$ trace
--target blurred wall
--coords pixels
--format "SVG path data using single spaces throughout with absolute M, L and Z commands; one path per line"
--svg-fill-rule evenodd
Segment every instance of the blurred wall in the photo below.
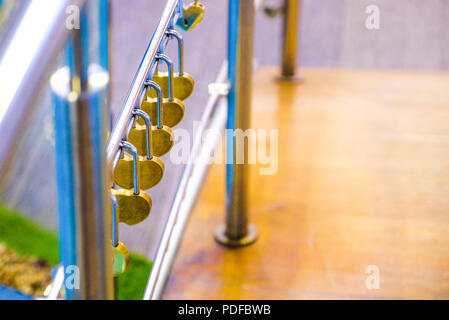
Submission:
M 340 68 L 418 69 L 449 70 L 449 1 L 443 0 L 301 0 L 302 4 L 301 10 L 300 47 L 298 62 L 305 66 Z M 269 18 L 259 13 L 257 21 L 256 44 L 256 52 L 261 64 L 276 64 L 279 60 L 279 56 L 281 25 L 278 18 L 272 24 Z M 365 26 L 365 21 L 368 16 L 365 12 L 368 5 L 377 5 L 380 10 L 380 30 L 368 30 Z

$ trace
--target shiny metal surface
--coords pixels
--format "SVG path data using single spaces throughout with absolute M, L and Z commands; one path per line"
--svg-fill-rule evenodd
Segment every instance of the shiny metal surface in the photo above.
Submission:
M 252 244 L 257 239 L 257 232 L 254 227 L 252 232 L 248 234 L 248 219 L 249 174 L 248 153 L 245 147 L 245 140 L 238 137 L 240 129 L 243 132 L 250 128 L 252 76 L 254 21 L 254 6 L 253 1 L 245 0 L 240 1 L 232 0 L 229 3 L 228 57 L 229 61 L 228 76 L 231 87 L 228 96 L 228 114 L 226 143 L 227 141 L 226 156 L 226 225 L 218 229 L 215 238 L 217 242 L 226 246 L 235 247 Z M 239 151 L 243 151 L 243 164 L 237 161 Z
M 10 41 L 13 34 L 21 20 L 21 16 L 22 16 L 32 0 L 1 0 L 0 3 L 0 52 L 2 52 L 4 48 L 3 44 L 6 44 Z
M 132 156 L 133 160 L 133 174 L 134 194 L 136 195 L 140 194 L 140 190 L 139 177 L 140 175 L 139 170 L 138 159 L 139 155 L 137 150 L 135 146 L 130 143 L 126 141 L 122 141 L 120 144 L 120 148 L 127 150 Z
M 118 221 L 118 217 L 117 212 L 118 204 L 117 200 L 115 196 L 111 194 L 111 198 L 112 216 L 112 245 L 116 248 L 119 242 L 119 234 Z
M 133 115 L 141 118 L 145 120 L 144 121 L 146 126 L 146 148 L 147 152 L 146 155 L 147 159 L 152 159 L 151 146 L 151 141 L 152 137 L 151 130 L 151 124 L 152 126 L 151 120 L 147 113 L 140 109 L 136 109 L 133 111 Z
M 163 54 L 159 54 L 155 57 L 159 64 L 160 60 L 165 62 L 167 66 L 168 72 L 168 89 L 169 101 L 173 101 L 174 99 L 174 92 L 173 94 L 174 89 L 173 84 L 174 80 L 174 65 L 172 61 L 171 61 L 169 57 Z
M 2 139 L 0 146 L 0 172 L 5 171 L 15 155 L 13 151 L 21 132 L 26 125 L 34 105 L 34 101 L 41 87 L 46 83 L 44 79 L 49 73 L 50 67 L 54 62 L 70 32 L 65 26 L 65 20 L 67 16 L 65 11 L 67 6 L 76 5 L 82 7 L 84 0 L 59 0 L 44 4 L 39 1 L 29 1 L 10 32 L 11 37 L 5 36 L 0 44 L 0 135 Z M 0 180 L 4 176 L 0 174 Z
M 56 157 L 58 188 L 58 197 L 60 248 L 63 265 L 66 271 L 76 266 L 79 271 L 79 288 L 66 286 L 66 299 L 113 299 L 114 293 L 112 270 L 111 229 L 111 208 L 109 188 L 111 183 L 107 174 L 105 148 L 109 126 L 108 122 L 109 106 L 109 76 L 107 68 L 108 46 L 107 28 L 103 25 L 108 23 L 108 0 L 90 0 L 81 11 L 81 29 L 73 29 L 73 38 L 68 45 L 67 66 L 56 72 L 51 81 L 54 95 L 59 102 L 55 111 Z M 60 77 L 61 70 L 67 70 L 64 82 Z
M 94 92 L 89 87 L 89 80 L 95 75 L 86 73 L 88 69 L 80 67 L 81 88 L 80 97 L 74 104 L 76 131 L 74 137 L 77 148 L 74 164 L 77 168 L 78 189 L 77 208 L 78 227 L 77 232 L 79 239 L 77 252 L 80 270 L 81 289 L 75 292 L 75 298 L 80 299 L 113 299 L 112 264 L 112 258 L 110 232 L 111 220 L 110 214 L 111 210 L 110 203 L 109 187 L 111 184 L 106 173 L 106 160 L 104 149 L 107 139 L 108 118 L 104 117 L 107 112 L 108 107 L 103 99 L 98 99 L 102 92 L 107 89 L 108 82 Z M 84 57 L 78 62 L 85 66 L 88 48 L 83 47 L 80 34 L 75 31 L 75 69 L 77 69 L 77 61 L 80 54 Z
M 300 0 L 285 0 L 283 21 L 282 44 L 282 63 L 281 80 L 288 81 L 293 81 L 298 79 L 295 75 L 296 70 L 297 42 L 298 24 L 299 16 Z
M 146 86 L 145 92 L 148 87 L 152 88 L 156 90 L 157 106 L 157 128 L 160 129 L 163 127 L 162 122 L 162 113 L 163 95 L 162 90 L 159 85 L 155 82 L 151 80 L 147 80 L 146 82 L 145 80 L 145 88 Z
M 180 33 L 173 29 L 170 29 L 167 33 L 168 36 L 176 38 L 176 39 L 178 43 L 178 75 L 181 76 L 184 74 L 184 61 L 183 63 L 184 57 L 184 41 Z
M 195 165 L 192 171 L 178 215 L 176 223 L 170 241 L 165 258 L 162 264 L 159 280 L 156 284 L 154 291 L 154 299 L 158 299 L 162 298 L 164 287 L 167 280 L 170 274 L 172 264 L 174 263 L 188 220 L 201 190 L 204 180 L 209 168 L 209 157 L 216 150 L 220 137 L 217 135 L 213 135 L 203 142 L 200 153 L 195 161 Z M 226 126 L 227 112 L 227 103 L 225 97 L 221 97 L 217 102 L 209 123 L 208 129 L 216 130 L 216 132 L 223 132 Z

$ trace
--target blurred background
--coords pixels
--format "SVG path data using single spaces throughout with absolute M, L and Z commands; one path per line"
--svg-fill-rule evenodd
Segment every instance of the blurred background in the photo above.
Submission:
M 440 72 L 449 70 L 449 0 L 302 0 L 300 21 L 298 65 L 302 68 L 405 70 L 424 70 Z M 0 174 L 6 175 L 9 183 L 1 186 L 1 198 L 5 206 L 19 212 L 49 229 L 57 230 L 57 218 L 53 118 L 51 99 L 49 92 L 43 92 L 32 124 L 28 129 L 21 144 L 17 146 L 23 156 L 19 157 L 11 170 Z M 127 95 L 130 85 L 165 5 L 165 1 L 131 0 L 112 0 L 111 34 L 112 46 L 111 66 L 112 72 L 112 112 L 114 121 Z M 179 127 L 192 131 L 193 121 L 199 120 L 208 97 L 207 90 L 208 84 L 213 82 L 226 55 L 227 43 L 227 0 L 203 0 L 206 10 L 203 22 L 190 32 L 183 33 L 185 44 L 185 71 L 193 75 L 195 79 L 195 89 L 193 94 L 186 102 L 186 116 Z M 155 253 L 179 179 L 184 165 L 173 165 L 166 161 L 166 174 L 163 181 L 149 192 L 154 201 L 150 218 L 135 227 L 121 226 L 120 231 L 121 240 L 133 251 L 152 259 Z M 260 11 L 256 16 L 255 51 L 256 66 L 280 65 L 280 37 L 282 25 L 279 17 L 270 18 Z M 366 14 L 365 10 L 368 5 L 377 5 L 381 10 L 379 30 L 368 30 L 365 26 Z M 173 60 L 177 60 L 176 43 L 170 43 L 167 53 Z M 276 5 L 277 1 L 266 1 Z

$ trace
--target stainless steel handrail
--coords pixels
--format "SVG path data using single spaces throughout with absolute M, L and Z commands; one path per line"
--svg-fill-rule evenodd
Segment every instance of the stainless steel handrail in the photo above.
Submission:
M 145 92 L 144 83 L 147 78 L 154 63 L 156 55 L 161 49 L 168 28 L 172 19 L 176 13 L 176 9 L 179 4 L 179 0 L 168 0 L 159 23 L 155 31 L 132 83 L 130 90 L 121 110 L 116 124 L 112 131 L 107 147 L 107 162 L 109 171 L 112 172 L 113 165 L 119 149 L 120 142 L 126 137 L 129 132 L 132 115 L 132 111 L 138 106 Z
M 83 7 L 85 0 L 61 0 L 48 6 L 44 5 L 38 1 L 30 1 L 19 21 L 14 24 L 13 36 L 7 39 L 7 43 L 3 43 L 0 55 L 0 136 L 2 140 L 0 147 L 0 172 L 5 172 L 14 155 L 13 151 L 30 115 L 32 110 L 37 105 L 33 102 L 42 87 L 46 82 L 42 80 L 48 74 L 50 65 L 54 62 L 56 56 L 59 52 L 71 32 L 64 24 L 67 17 L 66 8 L 71 5 Z M 6 176 L 2 174 L 0 178 Z

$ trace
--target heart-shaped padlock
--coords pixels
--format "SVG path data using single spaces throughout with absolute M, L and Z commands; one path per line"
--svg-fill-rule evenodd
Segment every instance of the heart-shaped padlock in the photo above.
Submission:
M 204 14 L 204 6 L 197 0 L 195 0 L 195 1 L 186 7 L 183 8 L 183 12 L 182 17 L 180 17 L 177 21 L 176 25 L 180 28 L 185 31 L 189 31 L 195 27 L 200 23 L 203 18 Z
M 194 80 L 192 76 L 184 71 L 183 62 L 183 53 L 184 49 L 183 39 L 181 35 L 172 28 L 165 33 L 171 38 L 175 37 L 177 41 L 178 45 L 178 59 L 179 65 L 177 73 L 173 73 L 173 93 L 174 97 L 182 101 L 189 97 L 192 93 L 194 88 Z M 161 72 L 160 73 L 158 69 L 152 80 L 159 84 L 163 92 L 165 98 L 169 97 L 169 76 L 170 76 L 169 72 Z M 148 97 L 152 98 L 156 97 L 155 91 L 148 91 Z
M 153 187 L 161 181 L 164 173 L 165 167 L 161 159 L 153 155 L 152 142 L 152 128 L 150 116 L 140 109 L 136 109 L 132 111 L 135 117 L 139 117 L 145 121 L 145 126 L 137 125 L 131 131 L 127 139 L 135 146 L 138 151 L 139 155 L 147 155 L 145 156 L 139 156 L 140 170 L 140 187 L 145 190 Z
M 171 128 L 177 125 L 183 118 L 184 114 L 184 110 L 183 105 L 179 103 L 181 101 L 170 101 L 166 99 L 162 99 L 164 100 L 163 105 L 163 125 Z M 158 108 L 156 99 L 147 99 L 141 104 L 141 109 L 145 111 L 149 115 L 153 122 L 155 122 L 154 119 L 157 119 Z
M 125 149 L 132 154 L 132 160 L 127 162 L 125 158 L 121 158 L 114 171 L 114 181 L 126 182 L 126 179 L 130 176 L 132 176 L 134 189 L 112 189 L 111 192 L 117 199 L 118 222 L 123 222 L 129 225 L 134 225 L 146 219 L 150 213 L 152 205 L 152 201 L 149 195 L 143 191 L 140 190 L 140 184 L 139 180 L 140 172 L 140 168 L 137 149 L 131 144 L 128 142 L 124 141 L 120 144 L 121 150 Z M 128 163 L 132 163 L 132 175 L 129 174 L 130 167 Z M 119 166 L 121 162 L 123 165 Z
M 165 125 L 162 125 L 163 121 L 163 111 L 164 107 L 163 104 L 162 91 L 159 85 L 153 81 L 146 81 L 145 85 L 156 90 L 157 94 L 156 103 L 156 111 L 157 126 L 152 126 L 151 135 L 151 145 L 152 155 L 159 157 L 169 152 L 174 143 L 174 135 L 172 129 Z M 137 134 L 137 130 L 144 131 L 146 126 L 142 126 L 138 123 L 145 120 L 139 119 L 135 127 L 131 132 L 128 138 L 129 140 L 134 142 L 140 151 L 146 152 L 146 142 L 146 138 L 141 134 Z M 149 111 L 144 108 L 141 109 L 144 111 Z M 151 119 L 154 123 L 154 118 Z
M 139 183 L 141 189 L 146 190 L 151 188 L 158 184 L 162 179 L 165 169 L 164 163 L 157 157 L 148 158 L 145 156 L 139 156 L 138 160 L 140 168 L 139 171 Z M 119 186 L 125 189 L 132 189 L 134 184 L 133 171 L 133 158 L 126 154 L 120 158 L 114 171 L 114 183 Z
M 169 127 L 165 126 L 161 128 L 157 127 L 158 126 L 153 126 L 152 133 L 152 147 L 154 155 L 160 157 L 164 155 L 170 151 L 174 144 L 174 136 L 173 132 Z
M 168 99 L 164 98 L 162 100 L 162 124 L 171 128 L 178 124 L 183 118 L 185 111 L 185 107 L 181 100 L 174 97 L 174 92 L 173 81 L 174 83 L 173 62 L 165 55 L 159 53 L 156 58 L 158 62 L 162 60 L 167 64 L 168 72 L 164 81 L 164 75 L 160 76 L 158 71 L 153 77 L 153 79 L 158 79 L 162 84 L 166 83 L 166 88 L 165 92 L 168 96 Z M 153 123 L 156 121 L 159 109 L 157 96 L 164 93 L 163 88 L 158 84 L 162 91 L 158 93 L 157 88 L 152 88 L 156 90 L 147 90 L 147 99 L 142 104 L 140 108 L 150 115 Z M 143 125 L 143 119 L 139 119 L 138 123 Z M 156 99 L 152 98 L 156 96 Z
M 113 276 L 117 276 L 125 272 L 128 268 L 131 260 L 129 251 L 125 245 L 121 242 L 118 242 L 117 246 L 113 247 Z
M 119 214 L 118 221 L 125 223 L 129 225 L 134 225 L 139 223 L 145 220 L 149 216 L 152 206 L 152 201 L 149 195 L 143 191 L 140 191 L 138 195 L 133 192 L 135 190 L 123 189 L 112 189 L 112 193 L 116 196 L 119 208 Z

